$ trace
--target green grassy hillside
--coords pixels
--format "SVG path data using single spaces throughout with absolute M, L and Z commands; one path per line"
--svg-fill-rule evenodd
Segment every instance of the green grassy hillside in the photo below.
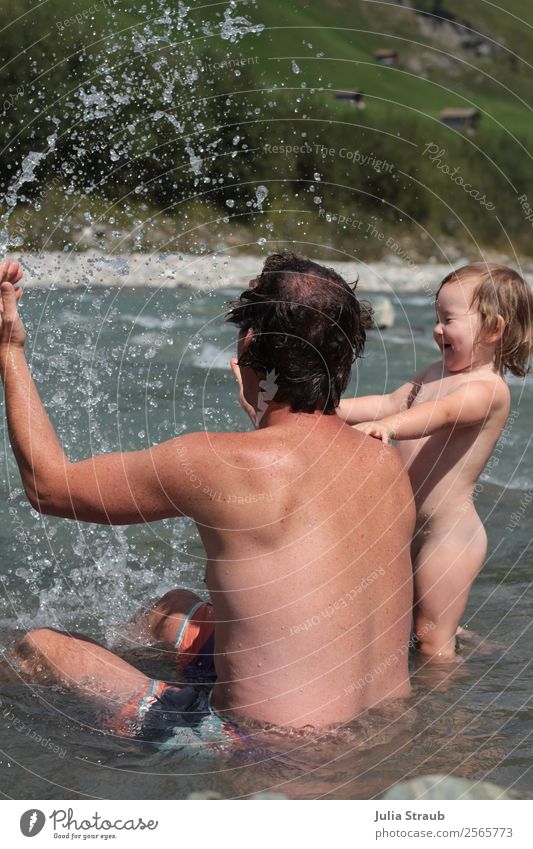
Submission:
M 307 84 L 327 88 L 359 88 L 365 92 L 367 107 L 378 114 L 408 109 L 421 121 L 439 119 L 442 108 L 458 106 L 476 106 L 483 114 L 483 123 L 491 127 L 501 127 L 513 134 L 532 135 L 529 49 L 533 41 L 533 5 L 507 0 L 501 10 L 483 0 L 454 1 L 417 0 L 411 4 L 429 13 L 437 6 L 442 15 L 429 14 L 425 18 L 407 4 L 384 4 L 354 0 L 327 0 L 319 3 L 302 0 L 286 3 L 259 0 L 252 17 L 266 26 L 255 47 L 260 63 L 252 70 L 263 83 L 300 84 L 291 73 L 291 59 L 295 59 Z M 398 68 L 386 68 L 375 62 L 373 51 L 383 47 L 395 49 L 399 55 Z M 460 44 L 468 39 L 475 39 L 476 32 L 481 34 L 487 47 L 495 51 L 484 57 Z M 450 39 L 449 13 L 456 19 L 454 40 Z M 431 23 L 435 27 L 432 34 L 426 30 Z
M 155 0 L 126 4 L 107 0 L 88 6 L 85 0 L 60 0 L 35 6 L 31 0 L 19 0 L 0 10 L 0 27 L 4 35 L 0 81 L 4 95 L 0 172 L 5 194 L 3 212 L 9 214 L 13 182 L 28 151 L 47 151 L 30 181 L 17 191 L 9 226 L 18 221 L 19 243 L 71 247 L 71 232 L 80 232 L 95 216 L 111 230 L 136 230 L 135 245 L 148 248 L 181 223 L 193 240 L 247 242 L 261 235 L 330 244 L 369 256 L 381 254 L 389 231 L 434 253 L 444 238 L 475 252 L 484 245 L 531 254 L 531 228 L 522 196 L 533 206 L 529 48 L 533 43 L 533 8 L 511 0 L 502 9 L 487 0 L 388 0 L 261 0 L 211 4 L 190 0 L 188 8 Z M 443 126 L 440 115 L 443 108 L 469 106 L 481 111 L 481 121 L 475 134 Z M 334 99 L 335 89 L 363 90 L 365 109 L 355 109 Z M 391 47 L 399 53 L 397 66 L 387 67 L 375 62 L 374 50 Z M 268 186 L 268 199 L 258 206 L 255 195 L 258 184 Z M 335 225 L 334 215 L 354 218 L 360 225 Z M 373 226 L 386 235 L 382 238 L 367 235 Z M 260 32 L 250 32 L 246 21 L 257 24 Z M 151 227 L 138 227 L 148 217 Z M 441 151 L 432 160 L 427 151 Z

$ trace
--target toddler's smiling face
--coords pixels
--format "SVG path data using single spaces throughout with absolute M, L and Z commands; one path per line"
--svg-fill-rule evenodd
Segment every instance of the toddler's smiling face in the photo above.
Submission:
M 478 311 L 471 306 L 476 280 L 471 280 L 463 283 L 451 282 L 443 286 L 439 293 L 436 303 L 436 324 L 434 330 L 434 337 L 437 344 L 442 353 L 445 367 L 452 372 L 457 372 L 474 367 L 476 363 L 476 355 L 480 325 L 480 316 Z

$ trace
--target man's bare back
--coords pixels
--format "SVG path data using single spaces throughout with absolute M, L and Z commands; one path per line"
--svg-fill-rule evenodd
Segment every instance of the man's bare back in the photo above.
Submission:
M 262 721 L 294 726 L 320 726 L 346 721 L 366 707 L 386 698 L 403 696 L 410 690 L 404 656 L 397 648 L 408 645 L 412 601 L 410 540 L 414 524 L 414 511 L 408 481 L 396 451 L 366 440 L 334 416 L 309 415 L 278 411 L 272 424 L 248 434 L 202 434 L 210 445 L 189 448 L 189 461 L 208 492 L 195 517 L 208 557 L 206 580 L 215 611 L 217 683 L 213 695 L 213 706 Z M 364 688 L 354 686 L 370 670 L 380 670 Z

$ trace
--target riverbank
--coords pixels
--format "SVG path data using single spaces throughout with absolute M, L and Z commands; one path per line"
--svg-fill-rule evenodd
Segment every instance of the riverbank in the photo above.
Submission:
M 198 255 L 179 253 L 151 253 L 103 254 L 95 250 L 67 255 L 61 252 L 50 252 L 10 257 L 22 261 L 26 272 L 24 282 L 25 287 L 68 288 L 115 287 L 128 288 L 142 287 L 161 288 L 173 288 L 184 285 L 203 291 L 245 287 L 251 279 L 257 275 L 265 256 L 224 253 Z M 412 292 L 424 292 L 432 296 L 443 277 L 453 269 L 473 259 L 464 257 L 450 263 L 431 262 L 418 264 L 409 259 L 404 261 L 394 254 L 382 260 L 372 263 L 336 261 L 329 258 L 311 257 L 317 261 L 334 268 L 349 282 L 359 278 L 358 291 L 371 293 L 376 292 L 394 295 Z M 533 261 L 519 270 L 533 283 Z M 504 257 L 498 257 L 499 261 L 513 262 Z

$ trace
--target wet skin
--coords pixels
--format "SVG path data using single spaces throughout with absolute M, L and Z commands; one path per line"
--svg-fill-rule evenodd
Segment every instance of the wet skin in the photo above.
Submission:
M 195 521 L 207 554 L 206 581 L 215 610 L 217 683 L 212 698 L 216 710 L 284 726 L 325 726 L 348 721 L 365 708 L 409 693 L 406 650 L 411 620 L 412 584 L 410 545 L 415 517 L 410 487 L 397 450 L 366 438 L 333 415 L 292 413 L 288 407 L 270 402 L 257 430 L 243 433 L 191 433 L 142 451 L 92 457 L 74 464 L 67 460 L 31 379 L 24 354 L 24 333 L 10 282 L 2 284 L 3 317 L 0 332 L 0 355 L 11 441 L 31 505 L 46 514 L 91 522 L 125 524 L 188 516 Z M 17 649 L 19 665 L 35 678 L 52 676 L 83 694 L 117 706 L 142 694 L 149 680 L 142 673 L 94 642 L 44 629 L 28 634 Z M 177 592 L 155 611 L 148 626 L 171 644 L 190 600 Z M 258 378 L 251 369 L 242 369 L 243 396 L 252 411 L 258 409 Z M 250 343 L 240 334 L 239 353 Z

